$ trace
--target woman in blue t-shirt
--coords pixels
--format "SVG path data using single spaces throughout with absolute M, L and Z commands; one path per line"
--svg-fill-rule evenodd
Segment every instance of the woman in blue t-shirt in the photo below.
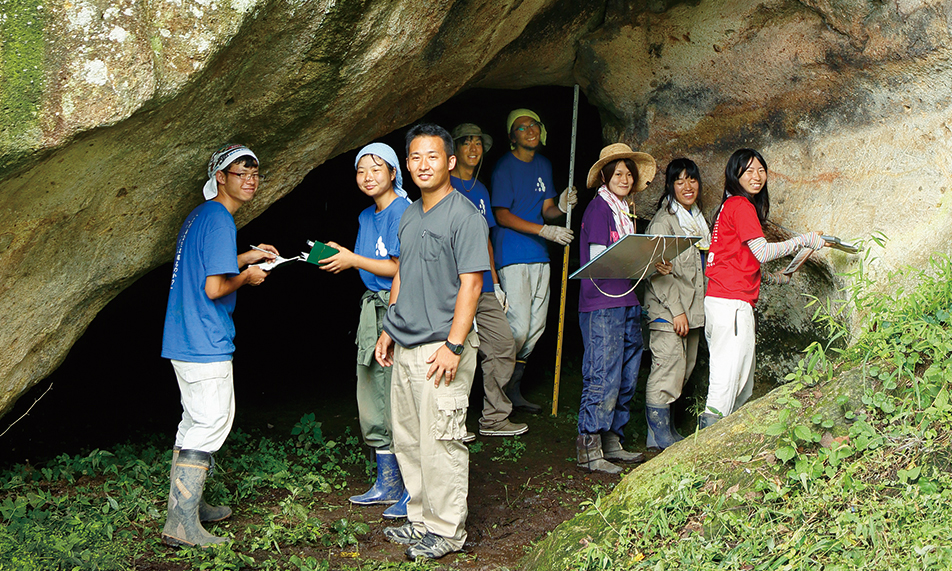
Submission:
M 360 426 L 364 441 L 376 451 L 377 479 L 373 487 L 366 493 L 349 498 L 351 502 L 359 505 L 394 504 L 383 513 L 384 518 L 405 517 L 407 497 L 397 462 L 391 449 L 392 433 L 390 398 L 391 368 L 381 367 L 373 357 L 375 344 L 382 330 L 382 322 L 388 306 L 392 280 L 396 272 L 399 253 L 398 229 L 401 217 L 411 202 L 402 187 L 402 174 L 396 154 L 392 148 L 382 143 L 372 143 L 359 151 L 355 160 L 356 180 L 359 189 L 375 203 L 361 212 L 358 219 L 359 228 L 354 252 L 334 242 L 327 243 L 339 253 L 319 261 L 320 268 L 335 274 L 347 269 L 357 268 L 367 289 L 362 297 L 357 336 L 357 396 Z
M 583 386 L 579 414 L 577 447 L 578 465 L 591 471 L 619 473 L 622 469 L 609 461 L 643 462 L 644 454 L 626 452 L 622 447 L 625 426 L 630 418 L 629 403 L 635 391 L 643 349 L 641 329 L 641 307 L 631 279 L 587 279 L 580 283 L 579 319 L 584 347 L 582 370 Z M 624 236 L 636 233 L 634 207 L 629 194 L 643 191 L 654 176 L 656 169 L 655 160 L 648 154 L 632 151 L 626 144 L 616 143 L 602 149 L 599 159 L 589 171 L 587 182 L 589 189 L 598 186 L 597 194 L 587 207 L 583 216 L 580 237 L 580 257 L 582 266 Z M 658 263 L 657 271 L 670 271 L 671 265 Z

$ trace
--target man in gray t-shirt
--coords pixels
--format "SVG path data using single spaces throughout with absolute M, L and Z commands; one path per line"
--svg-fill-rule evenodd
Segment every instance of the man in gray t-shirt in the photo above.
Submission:
M 421 555 L 434 560 L 463 547 L 466 537 L 468 478 L 468 450 L 462 440 L 466 433 L 465 419 L 476 362 L 477 337 L 472 326 L 482 285 L 482 273 L 489 269 L 488 228 L 484 218 L 470 201 L 451 187 L 450 171 L 455 165 L 452 140 L 448 132 L 436 125 L 422 124 L 413 127 L 407 134 L 407 168 L 415 184 L 420 188 L 422 197 L 405 211 L 399 227 L 401 253 L 382 332 L 375 349 L 375 357 L 382 366 L 394 366 L 391 388 L 393 447 L 409 496 L 406 525 L 384 529 L 386 538 L 409 546 L 406 553 L 411 560 Z

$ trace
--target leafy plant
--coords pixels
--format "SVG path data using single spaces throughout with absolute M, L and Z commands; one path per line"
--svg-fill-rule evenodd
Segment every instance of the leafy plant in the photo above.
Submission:
M 526 445 L 518 435 L 514 437 L 503 439 L 491 458 L 494 461 L 506 461 L 517 462 L 526 451 Z

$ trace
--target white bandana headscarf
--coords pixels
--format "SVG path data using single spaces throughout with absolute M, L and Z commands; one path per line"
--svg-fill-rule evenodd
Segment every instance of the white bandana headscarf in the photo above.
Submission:
M 619 235 L 619 239 L 630 234 L 635 234 L 635 227 L 634 220 L 631 215 L 631 211 L 628 202 L 622 200 L 608 189 L 607 185 L 603 184 L 597 191 L 599 196 L 608 203 L 611 209 L 614 221 Z
M 701 240 L 694 245 L 701 250 L 709 250 L 711 242 L 711 234 L 707 223 L 696 203 L 692 205 L 690 212 L 676 200 L 672 201 L 669 199 L 665 207 L 669 209 L 669 213 L 673 202 L 675 214 L 682 229 L 692 236 L 701 236 Z
M 227 167 L 237 159 L 243 156 L 249 156 L 259 163 L 258 159 L 252 151 L 243 145 L 231 144 L 221 148 L 212 155 L 208 164 L 207 172 L 209 177 L 203 188 L 203 195 L 206 200 L 214 199 L 218 195 L 217 183 L 215 174 Z

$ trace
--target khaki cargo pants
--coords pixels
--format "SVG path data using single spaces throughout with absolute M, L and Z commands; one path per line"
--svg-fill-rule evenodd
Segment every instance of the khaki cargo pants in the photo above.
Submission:
M 443 537 L 456 549 L 461 549 L 466 540 L 465 523 L 467 517 L 468 473 L 469 450 L 462 440 L 466 433 L 466 417 L 470 390 L 475 370 L 478 341 L 477 334 L 471 331 L 467 338 L 455 379 L 448 387 L 442 382 L 435 388 L 433 380 L 425 380 L 430 365 L 425 362 L 444 342 L 435 342 L 406 349 L 396 344 L 391 385 L 393 447 L 410 499 L 407 507 L 408 520 L 420 531 L 427 531 Z

